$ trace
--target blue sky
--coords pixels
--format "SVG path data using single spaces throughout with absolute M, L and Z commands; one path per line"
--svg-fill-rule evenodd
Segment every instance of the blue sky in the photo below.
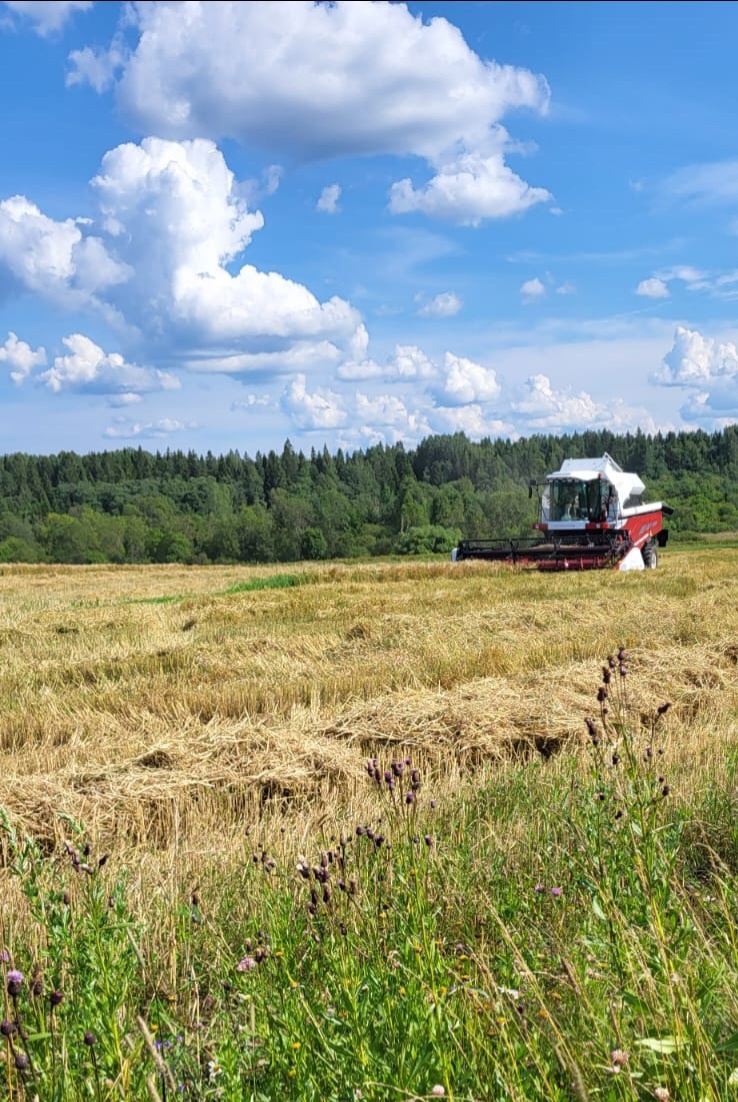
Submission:
M 381 441 L 413 445 L 430 433 L 464 431 L 473 439 L 607 427 L 616 431 L 718 428 L 738 420 L 738 140 L 735 127 L 737 6 L 723 3 L 385 2 L 144 3 L 20 0 L 0 8 L 0 451 L 48 452 L 136 446 L 255 453 L 283 446 L 356 449 Z

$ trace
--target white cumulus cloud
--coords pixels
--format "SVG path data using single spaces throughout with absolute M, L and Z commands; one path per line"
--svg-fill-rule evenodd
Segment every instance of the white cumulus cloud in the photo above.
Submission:
M 454 316 L 460 312 L 463 306 L 463 302 L 459 296 L 452 292 L 445 292 L 437 294 L 433 299 L 421 306 L 418 312 L 420 316 L 444 318 Z
M 446 352 L 444 362 L 444 376 L 442 395 L 448 405 L 467 405 L 477 402 L 493 402 L 500 396 L 500 386 L 494 369 L 485 367 L 469 359 Z
M 263 227 L 262 213 L 250 209 L 221 153 L 209 139 L 178 143 L 149 137 L 139 144 L 127 143 L 108 152 L 92 185 L 99 209 L 96 218 L 53 220 L 23 195 L 0 201 L 0 280 L 9 290 L 29 291 L 64 309 L 94 310 L 154 357 L 174 354 L 194 367 L 232 372 L 260 370 L 289 371 L 311 363 L 340 361 L 360 319 L 349 303 L 337 297 L 321 303 L 306 287 L 273 271 L 263 271 L 241 261 L 254 233 Z
M 543 297 L 546 293 L 546 289 L 544 284 L 537 276 L 524 282 L 520 288 L 520 294 L 524 301 L 534 301 Z
M 165 418 L 145 423 L 128 421 L 124 418 L 116 418 L 115 423 L 104 430 L 104 437 L 112 439 L 129 439 L 141 437 L 148 438 L 163 438 L 186 429 L 198 427 L 193 423 L 187 423 L 171 418 Z
M 103 241 L 97 236 L 83 234 L 83 227 L 71 217 L 59 222 L 43 214 L 38 207 L 24 196 L 17 195 L 0 202 L 0 270 L 4 268 L 18 287 L 35 293 L 57 305 L 73 308 L 101 304 L 97 293 L 125 281 L 130 277 L 131 270 L 109 254 Z
M 250 211 L 236 189 L 234 177 L 217 147 L 209 140 L 176 142 L 147 137 L 139 146 L 129 142 L 104 155 L 101 172 L 93 182 L 119 257 L 137 271 L 135 285 L 124 288 L 125 307 L 134 312 L 138 326 L 149 333 L 165 325 L 189 335 L 194 342 L 240 341 L 252 346 L 246 351 L 262 351 L 259 341 L 281 339 L 283 350 L 295 339 L 349 336 L 359 319 L 347 302 L 335 297 L 322 305 L 307 288 L 274 272 L 262 272 L 247 263 L 231 273 L 230 268 L 263 224 L 262 213 Z
M 664 299 L 670 297 L 670 293 L 666 283 L 662 278 L 653 277 L 641 281 L 638 285 L 635 293 L 640 296 L 656 299 Z
M 738 349 L 733 342 L 721 343 L 698 332 L 679 325 L 675 331 L 673 344 L 659 368 L 652 374 L 652 381 L 665 385 L 703 387 L 712 381 L 738 375 Z
M 283 411 L 297 427 L 306 430 L 332 429 L 345 425 L 347 418 L 347 414 L 341 398 L 330 390 L 309 393 L 306 388 L 306 378 L 304 374 L 297 374 L 285 388 L 280 404 Z
M 493 438 L 503 436 L 513 437 L 515 433 L 513 425 L 509 422 L 487 415 L 478 404 L 457 407 L 435 407 L 427 416 L 434 431 L 442 433 L 464 432 L 471 439 L 478 440 L 484 437 Z
M 323 188 L 316 205 L 316 210 L 322 213 L 332 214 L 337 213 L 340 208 L 338 206 L 342 191 L 340 184 L 332 184 Z
M 483 155 L 477 152 L 465 153 L 439 165 L 437 174 L 426 184 L 416 190 L 410 178 L 406 178 L 393 184 L 390 191 L 390 210 L 394 213 L 420 212 L 432 217 L 453 221 L 463 225 L 478 226 L 483 220 L 509 217 L 523 212 L 537 203 L 548 201 L 552 196 L 546 189 L 529 185 L 513 172 L 505 163 L 501 153 Z
M 178 379 L 170 373 L 127 363 L 120 353 L 106 353 L 94 342 L 83 334 L 75 333 L 61 340 L 68 354 L 55 357 L 52 368 L 37 376 L 51 391 L 58 392 L 64 389 L 87 389 L 102 393 L 110 391 L 135 392 L 177 389 L 180 385 Z
M 539 432 L 558 433 L 596 428 L 609 428 L 615 433 L 633 431 L 640 428 L 647 433 L 654 433 L 659 430 L 653 418 L 642 408 L 630 407 L 621 399 L 609 399 L 597 401 L 586 391 L 575 391 L 569 388 L 557 390 L 545 374 L 539 373 L 528 378 L 525 383 L 523 396 L 510 403 L 510 415 L 521 433 Z
M 432 167 L 432 179 L 418 188 L 410 179 L 399 182 L 391 192 L 391 209 L 404 212 L 415 210 L 465 223 L 513 215 L 550 198 L 545 188 L 531 188 L 508 168 L 503 157 L 510 143 L 499 122 L 508 112 L 523 108 L 545 115 L 550 93 L 545 79 L 527 70 L 480 57 L 467 44 L 458 28 L 440 16 L 426 22 L 402 4 L 343 0 L 330 4 L 293 0 L 285 8 L 288 18 L 274 19 L 274 6 L 225 0 L 218 3 L 164 1 L 129 7 L 139 38 L 131 50 L 121 58 L 118 38 L 110 47 L 115 56 L 106 69 L 99 51 L 72 54 L 70 81 L 90 80 L 100 87 L 115 67 L 121 71 L 116 91 L 123 111 L 139 130 L 177 139 L 196 137 L 227 138 L 303 160 L 360 155 L 416 155 Z
M 360 323 L 350 344 L 349 357 L 338 366 L 337 375 L 340 379 L 353 381 L 381 378 L 389 380 L 406 379 L 432 379 L 438 372 L 437 367 L 419 347 L 410 345 L 396 345 L 392 354 L 382 365 L 368 355 L 369 336 L 365 326 Z
M 34 351 L 27 342 L 20 340 L 14 332 L 10 331 L 6 340 L 0 348 L 0 363 L 6 363 L 10 369 L 10 377 L 17 385 L 21 384 L 24 380 L 35 368 L 46 364 L 46 350 L 41 346 Z
M 93 7 L 93 0 L 4 0 L 4 6 L 12 12 L 17 15 L 30 20 L 36 33 L 44 37 L 61 30 L 64 25 L 75 11 L 85 11 Z

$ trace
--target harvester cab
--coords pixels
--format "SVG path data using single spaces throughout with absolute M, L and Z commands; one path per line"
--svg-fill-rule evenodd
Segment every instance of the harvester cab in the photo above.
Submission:
M 531 497 L 535 488 L 539 494 L 539 518 L 533 525 L 537 537 L 514 540 L 463 540 L 452 554 L 452 559 L 480 558 L 535 566 L 542 570 L 589 569 L 611 567 L 620 570 L 640 570 L 658 566 L 658 550 L 667 543 L 668 531 L 663 528 L 663 519 L 674 511 L 662 502 L 644 503 L 645 485 L 637 474 L 626 472 L 606 453 L 599 459 L 566 459 L 559 470 L 548 475 L 542 483 L 531 481 L 529 491 Z

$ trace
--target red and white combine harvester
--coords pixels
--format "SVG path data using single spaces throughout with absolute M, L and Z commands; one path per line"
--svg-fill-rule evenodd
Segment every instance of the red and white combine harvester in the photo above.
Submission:
M 645 486 L 638 475 L 626 472 L 606 453 L 599 459 L 566 459 L 558 471 L 548 475 L 543 483 L 530 482 L 529 494 L 540 487 L 540 519 L 532 526 L 538 533 L 536 537 L 516 539 L 463 539 L 451 554 L 453 562 L 472 558 L 535 566 L 541 570 L 580 570 L 610 567 L 620 570 L 640 570 L 658 566 L 658 549 L 667 543 L 668 533 L 662 521 L 673 513 L 673 509 L 662 502 L 644 503 Z

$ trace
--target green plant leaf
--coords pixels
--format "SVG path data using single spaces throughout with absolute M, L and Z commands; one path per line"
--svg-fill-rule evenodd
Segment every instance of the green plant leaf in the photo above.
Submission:
M 662 1038 L 644 1038 L 635 1042 L 640 1046 L 665 1055 L 671 1054 L 688 1042 L 681 1041 L 672 1036 L 667 1036 Z

